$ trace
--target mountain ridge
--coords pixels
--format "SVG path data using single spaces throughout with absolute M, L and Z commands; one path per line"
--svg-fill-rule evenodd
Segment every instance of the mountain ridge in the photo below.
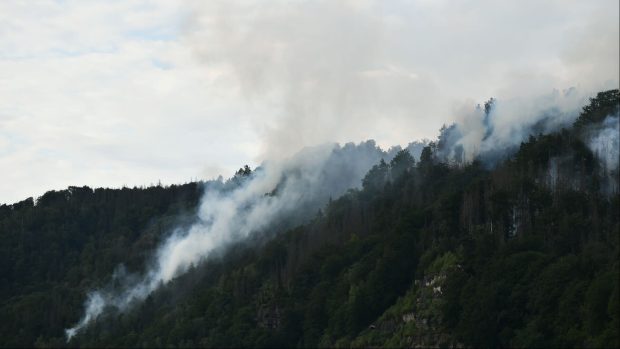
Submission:
M 392 159 L 377 161 L 363 177 L 361 186 L 331 200 L 302 225 L 266 234 L 255 232 L 179 275 L 124 313 L 109 309 L 66 344 L 63 327 L 77 321 L 85 294 L 94 288 L 107 287 L 143 270 L 151 254 L 169 231 L 180 225 L 191 225 L 204 189 L 197 183 L 161 188 L 109 190 L 71 187 L 67 191 L 49 192 L 38 199 L 0 206 L 2 292 L 0 336 L 5 346 L 138 346 L 220 347 L 224 346 L 309 347 L 425 346 L 486 347 L 577 346 L 598 347 L 618 344 L 618 238 L 620 234 L 618 186 L 618 170 L 607 167 L 588 145 L 591 129 L 618 113 L 618 89 L 600 93 L 586 106 L 570 128 L 547 134 L 534 134 L 520 144 L 517 150 L 491 169 L 478 158 L 470 163 L 449 164 L 444 161 L 441 141 L 427 145 L 416 157 L 401 149 Z M 241 185 L 251 173 L 242 172 L 230 185 Z M 116 267 L 124 263 L 127 273 Z

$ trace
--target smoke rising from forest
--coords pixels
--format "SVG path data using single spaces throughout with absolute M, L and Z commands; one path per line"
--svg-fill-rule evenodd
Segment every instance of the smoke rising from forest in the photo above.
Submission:
M 108 287 L 89 293 L 85 306 L 85 314 L 75 326 L 66 330 L 68 340 L 109 308 L 115 311 L 125 311 L 135 302 L 143 300 L 161 285 L 167 283 L 221 249 L 246 238 L 251 234 L 269 230 L 277 221 L 287 221 L 293 225 L 301 223 L 322 208 L 330 197 L 338 197 L 351 188 L 359 187 L 362 179 L 371 167 L 382 159 L 389 161 L 402 148 L 397 146 L 383 152 L 373 141 L 369 141 L 356 145 L 349 143 L 343 146 L 329 144 L 305 149 L 286 161 L 268 161 L 251 173 L 240 172 L 225 184 L 221 180 L 208 182 L 197 215 L 197 221 L 188 228 L 175 230 L 158 249 L 151 268 L 143 276 L 129 275 L 121 268 L 111 278 L 119 287 Z M 562 93 L 556 92 L 534 100 L 489 101 L 465 114 L 461 121 L 443 129 L 434 147 L 435 156 L 440 161 L 460 165 L 479 159 L 490 168 L 512 154 L 529 136 L 554 132 L 573 123 L 587 97 L 572 89 Z M 590 127 L 586 141 L 593 152 L 611 170 L 618 169 L 618 115 L 611 115 L 599 124 Z M 406 148 L 417 161 L 426 142 L 412 142 Z
M 618 86 L 618 31 L 616 3 L 597 4 L 589 3 L 519 2 L 519 6 L 493 2 L 469 3 L 411 1 L 273 1 L 267 6 L 262 2 L 248 0 L 239 2 L 223 1 L 194 2 L 191 22 L 186 27 L 185 38 L 207 70 L 212 70 L 225 85 L 237 88 L 243 98 L 269 110 L 255 121 L 263 149 L 259 159 L 280 157 L 303 147 L 334 141 L 343 142 L 375 139 L 382 147 L 431 136 L 441 124 L 454 121 L 453 116 L 460 114 L 461 105 L 470 105 L 490 97 L 499 99 L 491 118 L 496 131 L 483 145 L 486 149 L 474 149 L 478 117 L 460 125 L 467 138 L 462 141 L 468 158 L 477 152 L 485 152 L 504 140 L 512 143 L 528 130 L 515 130 L 511 123 L 516 117 L 535 118 L 547 107 L 559 106 L 559 111 L 545 110 L 551 113 L 566 113 L 576 109 L 581 97 Z M 560 30 L 551 19 L 572 15 L 573 11 L 579 12 L 579 25 Z M 540 98 L 554 89 L 568 89 L 572 86 L 578 87 L 578 96 L 562 92 Z M 456 33 L 452 24 L 458 23 L 459 29 Z
M 196 4 L 196 13 L 187 29 L 186 40 L 195 47 L 196 53 L 209 69 L 221 75 L 222 84 L 231 84 L 248 100 L 276 107 L 276 117 L 256 126 L 263 131 L 263 154 L 268 161 L 246 178 L 239 178 L 238 187 L 216 182 L 208 184 L 197 213 L 197 222 L 188 228 L 175 230 L 158 249 L 153 263 L 144 275 L 130 275 L 119 269 L 112 278 L 116 284 L 91 292 L 86 301 L 84 315 L 75 326 L 66 330 L 68 340 L 108 309 L 124 311 L 179 275 L 219 250 L 254 233 L 268 230 L 273 223 L 288 217 L 298 217 L 297 223 L 312 215 L 332 197 L 337 197 L 350 188 L 358 187 L 367 171 L 382 158 L 389 160 L 400 147 L 384 152 L 372 142 L 346 146 L 328 145 L 308 148 L 287 160 L 282 160 L 305 146 L 352 139 L 409 140 L 417 138 L 438 120 L 449 120 L 451 110 L 472 86 L 457 77 L 466 71 L 500 76 L 503 84 L 497 95 L 487 87 L 476 90 L 498 98 L 475 109 L 473 102 L 455 111 L 456 123 L 442 130 L 437 142 L 436 157 L 451 163 L 466 163 L 478 158 L 490 167 L 507 156 L 532 134 L 549 133 L 572 123 L 592 92 L 603 86 L 617 87 L 617 30 L 609 31 L 604 20 L 602 26 L 588 27 L 578 45 L 588 43 L 589 57 L 601 58 L 593 64 L 581 56 L 578 47 L 571 46 L 563 60 L 565 71 L 586 72 L 587 82 L 568 75 L 560 78 L 541 74 L 532 80 L 537 90 L 575 84 L 581 87 L 534 96 L 519 96 L 529 88 L 520 75 L 494 64 L 513 51 L 498 47 L 488 50 L 489 42 L 474 40 L 465 52 L 481 52 L 478 63 L 450 61 L 459 45 L 437 34 L 437 41 L 429 41 L 424 21 L 415 21 L 399 15 L 399 7 L 385 8 L 373 1 L 355 2 L 351 1 L 277 2 L 272 6 L 249 2 L 200 2 Z M 594 135 L 589 144 L 595 153 L 602 155 L 607 144 L 614 144 L 612 133 L 617 122 Z M 445 4 L 425 12 L 434 21 L 454 12 L 444 10 Z M 423 144 L 414 142 L 407 147 L 417 160 Z M 501 21 L 502 16 L 468 19 L 473 22 Z M 591 37 L 600 37 L 605 47 L 591 46 Z M 495 40 L 501 45 L 504 37 Z
M 441 159 L 450 163 L 466 163 L 476 159 L 482 160 L 488 167 L 492 167 L 499 161 L 504 159 L 517 149 L 521 142 L 526 141 L 530 135 L 546 134 L 571 125 L 578 116 L 582 106 L 587 103 L 589 95 L 572 88 L 562 92 L 557 91 L 534 98 L 515 98 L 510 100 L 492 99 L 483 104 L 462 112 L 455 123 L 441 130 L 438 141 L 438 155 Z
M 608 171 L 613 170 L 618 170 L 620 154 L 620 119 L 618 115 L 610 115 L 603 120 L 600 124 L 593 127 L 591 137 L 588 143 L 589 147 L 598 158 L 600 158 Z
M 620 166 L 620 110 L 614 115 L 610 115 L 598 124 L 591 127 L 589 131 L 587 143 L 590 149 L 599 160 L 602 166 L 600 172 L 602 176 L 601 185 L 601 189 L 604 193 L 617 195 L 620 184 L 619 182 Z
M 515 153 L 522 142 L 527 142 L 530 137 L 548 134 L 571 128 L 582 111 L 582 107 L 588 104 L 591 97 L 574 88 L 561 92 L 557 91 L 535 98 L 517 98 L 510 100 L 491 99 L 486 102 L 460 114 L 459 121 L 442 128 L 436 144 L 435 155 L 440 161 L 455 165 L 463 165 L 479 159 L 487 168 L 492 168 Z M 609 187 L 604 192 L 613 193 L 618 184 L 616 177 L 618 172 L 619 158 L 619 148 L 618 109 L 613 113 L 606 116 L 599 122 L 589 125 L 580 135 L 581 139 L 599 161 L 602 167 L 600 173 L 604 179 L 603 186 Z M 557 166 L 557 159 L 551 159 L 549 165 L 552 169 Z M 550 182 L 555 183 L 556 177 Z
M 208 257 L 215 251 L 247 237 L 252 233 L 269 229 L 274 222 L 299 217 L 291 223 L 297 224 L 314 215 L 330 198 L 339 196 L 348 189 L 360 186 L 361 180 L 368 170 L 382 158 L 389 160 L 400 148 L 394 148 L 386 152 L 377 147 L 372 140 L 356 145 L 350 143 L 343 146 L 331 144 L 305 149 L 290 159 L 283 161 L 267 162 L 248 176 L 238 175 L 226 184 L 220 181 L 207 183 L 206 190 L 197 213 L 197 221 L 187 229 L 176 229 L 159 248 L 151 267 L 143 276 L 127 274 L 122 267 L 114 273 L 111 284 L 107 287 L 90 293 L 86 301 L 84 315 L 75 326 L 66 330 L 68 340 L 109 308 L 115 311 L 125 311 L 135 302 L 143 300 L 162 284 L 166 283 Z M 421 151 L 421 144 L 412 143 L 409 148 L 415 153 Z

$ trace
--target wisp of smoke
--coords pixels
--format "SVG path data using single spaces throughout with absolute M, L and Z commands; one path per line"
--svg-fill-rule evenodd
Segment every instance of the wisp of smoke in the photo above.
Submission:
M 113 281 L 120 283 L 120 287 L 109 287 L 91 292 L 86 301 L 84 314 L 76 325 L 66 330 L 66 336 L 68 341 L 106 310 L 124 311 L 134 303 L 143 300 L 161 285 L 166 283 L 208 257 L 215 251 L 225 247 L 233 242 L 242 240 L 252 233 L 267 229 L 274 222 L 281 218 L 293 215 L 302 217 L 311 215 L 328 201 L 329 197 L 343 194 L 347 189 L 359 186 L 365 173 L 382 158 L 389 160 L 398 148 L 385 152 L 378 148 L 372 140 L 359 144 L 327 145 L 305 149 L 290 159 L 278 162 L 267 162 L 233 190 L 206 189 L 198 213 L 197 222 L 187 229 L 174 231 L 158 249 L 154 263 L 142 277 L 128 277 L 122 268 L 114 272 Z M 417 150 L 419 146 L 411 144 L 412 149 Z
M 589 141 L 588 144 L 593 153 L 600 159 L 607 170 L 617 170 L 619 165 L 620 149 L 620 119 L 618 115 L 611 115 L 604 119 L 602 123 L 596 127 L 596 129 Z

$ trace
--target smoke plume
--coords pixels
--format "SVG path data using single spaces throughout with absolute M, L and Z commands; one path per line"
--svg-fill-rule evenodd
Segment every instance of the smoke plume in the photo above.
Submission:
M 610 115 L 603 120 L 599 125 L 594 126 L 588 144 L 593 153 L 600 159 L 607 171 L 618 170 L 620 153 L 620 119 L 618 115 Z
M 588 133 L 587 145 L 597 158 L 601 165 L 600 172 L 602 179 L 600 184 L 602 192 L 611 195 L 617 195 L 620 183 L 620 110 L 614 115 L 610 115 L 598 124 L 591 127 Z
M 482 152 L 509 137 L 518 137 L 519 130 L 511 130 L 507 124 L 518 117 L 536 117 L 543 106 L 564 98 L 561 93 L 547 101 L 537 101 L 519 106 L 507 101 L 534 99 L 555 89 L 565 89 L 575 85 L 584 95 L 618 86 L 618 1 L 584 2 L 522 1 L 510 4 L 488 1 L 455 3 L 451 1 L 285 1 L 215 1 L 193 1 L 192 17 L 184 32 L 185 42 L 193 48 L 206 70 L 216 76 L 220 86 L 239 91 L 240 100 L 250 101 L 255 108 L 254 129 L 258 130 L 262 150 L 260 159 L 289 155 L 291 151 L 316 144 L 374 139 L 384 147 L 430 136 L 444 123 L 454 121 L 455 108 L 469 100 L 479 101 L 492 96 L 499 99 L 494 112 L 502 117 L 490 116 L 496 132 L 484 143 L 484 149 L 473 149 L 474 130 L 461 129 L 467 134 L 463 146 L 467 156 Z M 461 124 L 465 128 L 478 126 Z
M 129 275 L 121 268 L 114 273 L 112 285 L 88 294 L 83 317 L 75 326 L 66 330 L 68 340 L 106 310 L 125 311 L 135 302 L 143 300 L 156 289 L 232 243 L 243 240 L 252 233 L 267 231 L 277 222 L 287 222 L 291 225 L 299 224 L 322 208 L 330 197 L 338 197 L 348 189 L 358 187 L 367 171 L 382 158 L 388 161 L 400 150 L 400 145 L 383 152 L 372 140 L 357 145 L 350 143 L 341 146 L 334 144 L 306 148 L 287 160 L 266 162 L 251 174 L 239 175 L 226 184 L 220 180 L 208 183 L 197 214 L 197 221 L 187 229 L 176 229 L 159 248 L 150 269 L 143 276 Z M 454 164 L 463 164 L 481 158 L 490 168 L 506 157 L 531 135 L 546 134 L 572 124 L 587 98 L 574 89 L 561 92 L 556 92 L 536 99 L 492 100 L 464 115 L 459 122 L 442 129 L 436 144 L 435 155 L 442 161 Z M 611 115 L 599 124 L 592 126 L 588 132 L 588 144 L 608 169 L 618 169 L 618 115 Z M 418 160 L 423 147 L 427 145 L 427 141 L 411 143 L 405 148 Z
M 394 148 L 387 152 L 382 151 L 372 140 L 356 145 L 351 143 L 341 146 L 332 144 L 305 149 L 288 160 L 265 163 L 248 177 L 237 177 L 239 184 L 231 187 L 220 182 L 208 185 L 198 210 L 197 221 L 187 229 L 179 229 L 173 232 L 158 249 L 152 265 L 143 276 L 129 275 L 120 267 L 114 274 L 110 285 L 90 293 L 86 301 L 84 314 L 76 325 L 66 330 L 66 335 L 69 340 L 106 310 L 125 311 L 134 303 L 143 300 L 161 285 L 169 282 L 192 266 L 209 257 L 213 252 L 245 238 L 253 232 L 268 230 L 271 225 L 279 220 L 297 217 L 296 224 L 313 215 L 333 196 L 337 197 L 348 189 L 360 186 L 362 178 L 370 168 L 382 158 L 389 160 L 399 148 Z M 415 143 L 410 146 L 414 151 L 419 148 Z
M 478 159 L 482 161 L 490 168 L 516 151 L 521 142 L 526 141 L 530 135 L 547 134 L 569 126 L 575 121 L 583 105 L 587 103 L 589 95 L 581 92 L 574 88 L 560 92 L 556 90 L 551 93 L 533 98 L 491 99 L 485 103 L 474 108 L 470 107 L 457 115 L 457 121 L 450 126 L 442 129 L 439 136 L 437 154 L 441 160 L 450 163 L 463 163 Z
M 195 1 L 194 13 L 182 39 L 194 49 L 218 87 L 237 91 L 244 100 L 259 104 L 255 125 L 263 139 L 261 158 L 271 159 L 232 189 L 223 190 L 223 185 L 208 186 L 198 211 L 197 222 L 191 227 L 173 232 L 157 251 L 153 264 L 143 276 L 128 276 L 116 272 L 118 284 L 89 293 L 83 316 L 75 326 L 66 330 L 68 340 L 108 309 L 123 311 L 218 250 L 253 233 L 268 230 L 273 223 L 291 216 L 301 219 L 313 213 L 329 199 L 360 185 L 363 175 L 382 158 L 388 161 L 399 148 L 384 152 L 372 142 L 343 146 L 331 145 L 309 148 L 283 161 L 299 148 L 329 142 L 376 138 L 380 144 L 400 144 L 429 134 L 449 118 L 457 100 L 494 96 L 498 99 L 467 112 L 456 111 L 457 122 L 441 131 L 436 154 L 448 162 L 463 163 L 479 157 L 492 167 L 532 133 L 545 133 L 573 122 L 591 91 L 617 86 L 618 60 L 617 1 L 595 6 L 590 2 L 580 2 L 579 24 L 600 23 L 563 28 L 550 18 L 573 15 L 563 3 L 533 1 L 516 8 L 494 1 L 480 3 L 470 10 L 471 3 L 419 2 L 341 1 L 275 1 L 268 4 L 256 1 Z M 534 98 L 530 95 L 560 86 L 583 86 Z M 567 29 L 572 29 L 578 46 L 561 41 Z M 413 143 L 407 147 L 417 159 L 424 143 Z M 594 137 L 591 144 L 594 149 L 608 140 Z M 549 51 L 549 41 L 558 46 Z

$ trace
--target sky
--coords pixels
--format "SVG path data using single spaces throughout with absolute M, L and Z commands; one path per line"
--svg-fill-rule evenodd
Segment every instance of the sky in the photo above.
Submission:
M 412 1 L 300 1 L 207 1 L 137 0 L 24 1 L 0 0 L 0 203 L 11 203 L 70 186 L 112 187 L 172 184 L 231 175 L 244 163 L 254 167 L 266 159 L 288 157 L 303 147 L 328 142 L 358 142 L 372 138 L 384 147 L 436 136 L 441 125 L 453 121 L 459 111 L 491 98 L 525 98 L 574 87 L 586 93 L 618 87 L 619 63 L 618 0 Z

